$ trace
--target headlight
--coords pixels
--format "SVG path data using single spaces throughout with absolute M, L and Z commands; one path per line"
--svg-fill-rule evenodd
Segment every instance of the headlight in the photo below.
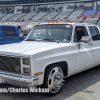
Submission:
M 30 60 L 27 58 L 23 58 L 23 64 L 26 65 L 30 65 Z
M 31 71 L 30 62 L 30 58 L 24 58 L 22 59 L 23 65 L 22 63 L 23 69 L 23 74 L 30 75 L 31 75 Z
M 30 68 L 23 68 L 23 73 L 27 75 L 30 75 Z

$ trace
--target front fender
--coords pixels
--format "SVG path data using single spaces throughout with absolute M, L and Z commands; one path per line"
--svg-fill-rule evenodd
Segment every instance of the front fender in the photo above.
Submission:
M 43 74 L 39 76 L 39 85 L 43 84 L 44 77 L 44 73 L 47 66 L 58 62 L 63 62 L 63 61 L 67 62 L 68 67 L 67 65 L 68 69 L 68 75 L 69 75 L 73 74 L 75 65 L 75 59 L 73 55 L 74 54 L 69 54 L 69 56 L 68 54 L 66 58 L 66 55 L 65 55 L 54 57 L 42 59 L 39 59 L 32 62 L 32 66 L 33 65 L 31 70 L 32 72 L 31 71 L 33 77 L 34 75 L 34 73 L 43 72 Z M 67 59 L 64 59 L 65 58 Z
M 74 73 L 75 65 L 75 53 L 73 47 L 73 45 L 72 44 L 68 44 L 66 47 L 66 44 L 62 44 L 64 45 L 61 45 L 61 47 L 47 50 L 46 51 L 38 52 L 38 53 L 31 56 L 31 72 L 33 77 L 34 75 L 34 73 L 43 72 L 43 74 L 39 76 L 39 85 L 43 84 L 44 74 L 45 70 L 47 66 L 55 63 L 64 61 L 67 62 L 68 71 L 68 75 L 70 75 Z

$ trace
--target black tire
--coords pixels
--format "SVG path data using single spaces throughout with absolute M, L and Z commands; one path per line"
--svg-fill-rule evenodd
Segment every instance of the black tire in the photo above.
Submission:
M 44 88 L 48 88 L 48 78 L 50 73 L 53 69 L 54 68 L 59 67 L 62 71 L 63 75 L 64 73 L 63 67 L 59 64 L 53 64 L 55 65 L 51 65 L 46 68 L 44 75 L 44 82 L 42 86 Z M 54 96 L 56 95 L 61 91 L 62 87 L 61 87 L 57 93 L 51 93 L 49 90 L 49 93 L 45 93 L 45 95 Z

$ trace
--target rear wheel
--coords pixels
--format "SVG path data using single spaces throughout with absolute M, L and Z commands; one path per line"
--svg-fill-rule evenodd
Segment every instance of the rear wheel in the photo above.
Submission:
M 48 66 L 45 72 L 44 79 L 43 87 L 46 88 L 50 89 L 49 90 L 49 93 L 46 94 L 51 95 L 55 95 L 59 93 L 61 89 L 64 84 L 63 85 L 64 79 L 63 73 L 64 75 L 63 67 L 62 66 L 58 64 L 53 64 L 55 65 Z

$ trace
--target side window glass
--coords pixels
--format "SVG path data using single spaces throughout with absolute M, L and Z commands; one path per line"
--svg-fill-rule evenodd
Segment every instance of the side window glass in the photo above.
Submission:
M 77 26 L 75 27 L 74 36 L 74 42 L 79 42 L 83 36 L 88 36 L 88 33 L 85 27 L 83 26 Z
M 89 26 L 90 33 L 92 37 L 93 41 L 98 40 L 100 40 L 100 34 L 98 28 L 94 26 Z
M 2 26 L 2 30 L 5 37 L 13 37 L 17 36 L 16 32 L 14 28 L 15 27 L 10 27 Z

